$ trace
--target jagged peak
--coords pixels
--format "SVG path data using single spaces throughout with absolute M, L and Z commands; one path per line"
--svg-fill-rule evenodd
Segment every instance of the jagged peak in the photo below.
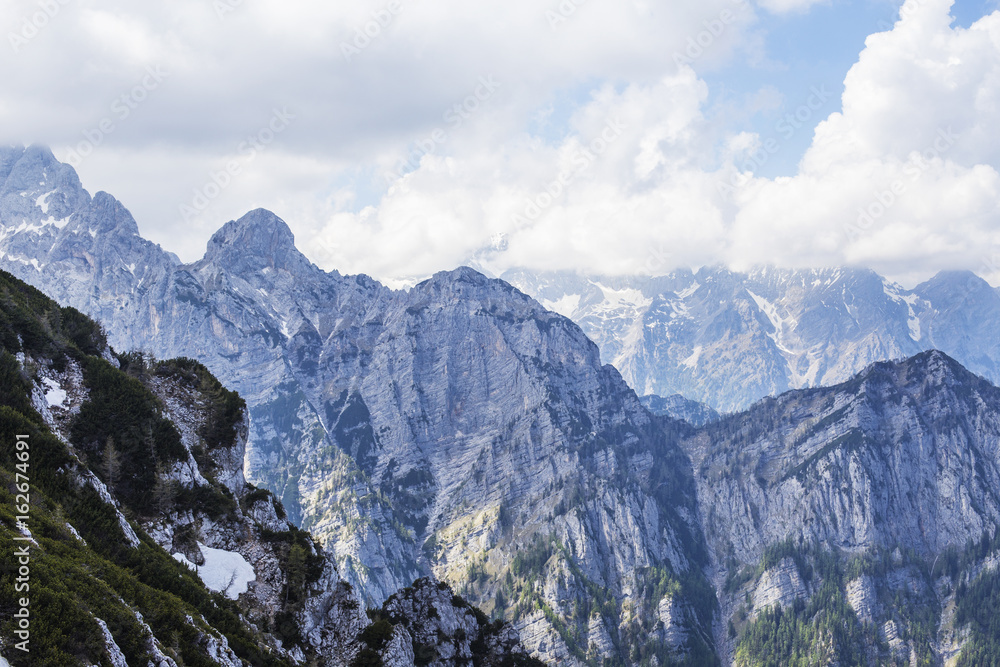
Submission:
M 261 208 L 257 208 L 247 213 L 238 219 L 227 223 L 213 235 L 210 244 L 229 245 L 241 242 L 251 242 L 255 244 L 266 242 L 276 241 L 284 245 L 294 246 L 294 236 L 287 223 L 271 211 Z
M 112 233 L 129 236 L 139 236 L 139 229 L 137 223 L 129 210 L 118 200 L 107 192 L 101 191 L 95 194 L 90 206 L 79 223 L 98 233 Z
M 468 266 L 463 266 L 453 270 L 438 272 L 428 279 L 415 286 L 413 292 L 418 293 L 424 291 L 444 291 L 453 290 L 460 291 L 467 286 L 472 287 L 486 295 L 501 293 L 508 296 L 517 295 L 522 302 L 535 304 L 542 311 L 542 306 L 536 304 L 534 300 L 503 279 L 491 278 Z
M 242 265 L 248 262 L 255 268 L 271 267 L 289 268 L 291 264 L 310 263 L 296 248 L 293 233 L 285 221 L 272 212 L 262 208 L 258 208 L 249 212 L 237 220 L 228 222 L 211 237 L 204 260 L 229 266 Z
M 449 280 L 466 282 L 477 285 L 485 285 L 495 280 L 468 266 L 461 266 L 454 270 L 450 271 L 443 271 L 435 274 L 434 278 L 442 277 Z
M 977 292 L 981 290 L 994 290 L 987 281 L 970 270 L 945 270 L 938 273 L 930 279 L 917 286 L 914 291 L 918 293 L 932 292 L 946 290 L 964 290 Z
M 48 146 L 37 144 L 26 146 L 12 146 L 0 147 L 0 194 L 25 192 L 35 194 L 57 191 L 61 192 L 63 197 L 79 204 L 85 204 L 90 196 L 83 188 L 76 170 L 70 165 L 58 161 Z
M 928 382 L 938 385 L 949 385 L 959 383 L 989 383 L 943 351 L 931 349 L 905 359 L 875 362 L 842 386 L 851 387 L 860 381 L 862 388 L 866 382 L 877 381 L 887 381 L 900 386 L 922 385 Z

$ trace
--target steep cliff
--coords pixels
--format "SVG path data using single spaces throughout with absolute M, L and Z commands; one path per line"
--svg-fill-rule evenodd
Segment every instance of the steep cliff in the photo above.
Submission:
M 850 381 L 832 388 L 790 392 L 702 429 L 682 443 L 694 462 L 702 521 L 715 569 L 724 622 L 733 621 L 733 627 L 719 627 L 721 648 L 746 640 L 742 655 L 760 657 L 754 643 L 784 621 L 769 608 L 793 609 L 784 623 L 816 621 L 817 614 L 851 621 L 834 633 L 834 623 L 827 623 L 828 637 L 812 637 L 811 651 L 825 642 L 830 657 L 845 661 L 887 659 L 894 655 L 936 660 L 947 652 L 937 630 L 948 625 L 946 614 L 961 581 L 976 578 L 974 569 L 991 556 L 994 545 L 1000 515 L 1000 390 L 936 350 L 898 363 L 877 363 Z
M 6 273 L 0 272 L 0 478 L 0 534 L 6 547 L 26 549 L 27 575 L 19 571 L 18 559 L 5 559 L 0 595 L 5 620 L 0 625 L 0 652 L 10 664 L 217 665 L 364 664 L 370 621 L 350 585 L 339 577 L 334 561 L 311 537 L 286 521 L 282 505 L 271 494 L 247 484 L 242 473 L 248 423 L 242 398 L 224 388 L 201 364 L 183 359 L 158 363 L 138 353 L 114 355 L 99 326 L 71 308 L 63 308 Z M 528 662 L 513 628 L 484 619 L 479 611 L 464 630 L 485 637 L 477 656 L 491 664 Z M 413 649 L 405 629 L 433 622 L 412 605 L 412 613 L 397 614 L 390 627 L 408 642 L 382 648 L 377 661 L 399 665 L 413 665 Z M 17 636 L 23 625 L 15 613 L 24 605 L 31 613 L 26 636 Z M 400 599 L 420 601 L 415 591 Z

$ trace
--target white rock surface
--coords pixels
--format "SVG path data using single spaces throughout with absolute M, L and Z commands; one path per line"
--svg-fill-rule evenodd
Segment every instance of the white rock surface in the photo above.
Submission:
M 782 608 L 790 606 L 798 599 L 807 599 L 809 594 L 808 589 L 802 579 L 795 562 L 789 557 L 779 562 L 777 566 L 765 571 L 760 578 L 753 595 L 753 607 L 755 614 L 766 610 L 776 605 Z
M 874 583 L 870 576 L 864 575 L 848 583 L 846 590 L 848 602 L 862 622 L 868 624 L 874 623 L 880 614 L 880 610 Z
M 95 619 L 104 636 L 105 644 L 107 655 L 112 667 L 129 667 L 124 655 L 114 639 L 105 621 L 96 617 Z

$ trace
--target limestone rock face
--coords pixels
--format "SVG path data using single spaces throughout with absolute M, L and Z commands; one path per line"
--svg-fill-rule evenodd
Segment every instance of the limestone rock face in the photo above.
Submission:
M 242 470 L 248 432 L 246 410 L 238 395 L 225 389 L 203 366 L 187 358 L 158 362 L 141 353 L 112 354 L 98 327 L 4 274 L 0 278 L 0 356 L 7 378 L 18 378 L 4 386 L 3 415 L 46 425 L 65 448 L 59 472 L 69 483 L 57 489 L 74 503 L 72 487 L 97 490 L 97 504 L 108 504 L 121 528 L 117 538 L 106 522 L 96 529 L 90 522 L 100 510 L 79 514 L 59 508 L 55 514 L 68 532 L 62 536 L 72 550 L 89 550 L 100 542 L 105 553 L 143 549 L 142 563 L 177 561 L 196 570 L 202 582 L 183 580 L 211 605 L 181 616 L 190 628 L 187 643 L 216 664 L 243 667 L 250 651 L 290 664 L 345 666 L 366 650 L 369 619 L 351 585 L 340 577 L 333 556 L 287 520 L 282 504 L 270 493 L 246 483 Z M 533 666 L 512 625 L 490 620 L 443 584 L 424 580 L 396 595 L 381 614 L 391 617 L 393 640 L 379 647 L 383 664 L 414 665 L 414 642 L 452 636 L 455 651 L 441 653 L 441 664 L 454 664 L 466 658 L 481 664 Z M 120 604 L 108 611 L 132 613 L 143 632 L 139 639 L 157 666 L 178 664 L 177 626 L 154 617 L 155 634 L 138 609 L 150 614 L 145 597 L 125 603 L 140 584 L 149 596 L 177 592 L 178 581 L 167 576 L 136 581 L 123 576 L 126 588 L 98 588 L 99 594 Z M 135 636 L 94 616 L 108 661 L 119 666 L 135 660 Z M 112 429 L 97 452 L 89 428 L 110 423 Z M 113 419 L 92 416 L 99 403 L 113 405 Z M 155 448 L 151 463 L 137 465 L 134 458 L 146 447 Z M 52 335 L 41 326 L 31 327 L 31 316 L 50 324 Z M 129 440 L 134 432 L 147 434 L 136 448 Z M 226 608 L 210 591 L 236 602 Z M 0 649 L 9 650 L 9 638 L 0 636 Z M 17 299 L 28 294 L 31 313 Z M 133 477 L 150 472 L 137 489 Z M 234 635 L 234 622 L 249 632 Z M 96 551 L 89 554 L 99 564 L 102 557 Z M 57 568 L 65 564 L 46 555 Z M 90 576 L 83 567 L 74 576 Z M 196 654 L 182 653 L 186 662 Z
M 848 602 L 861 621 L 865 623 L 873 623 L 879 615 L 879 607 L 875 587 L 871 577 L 864 575 L 850 582 L 847 587 L 847 596 Z
M 808 590 L 799 573 L 798 568 L 793 560 L 785 558 L 776 567 L 765 571 L 759 581 L 753 596 L 753 606 L 755 611 L 760 611 L 771 608 L 776 605 L 783 608 L 790 606 L 797 600 L 808 598 Z
M 296 249 L 290 228 L 274 214 L 259 209 L 225 225 L 212 237 L 203 260 L 187 265 L 138 236 L 136 223 L 121 205 L 105 193 L 91 198 L 45 150 L 11 151 L 4 158 L 42 184 L 24 194 L 13 185 L 3 217 L 2 266 L 103 323 L 117 349 L 145 349 L 159 358 L 187 357 L 200 360 L 249 403 L 245 478 L 278 494 L 293 522 L 313 532 L 335 556 L 340 573 L 363 597 L 364 606 L 376 606 L 420 576 L 436 575 L 491 612 L 504 612 L 524 631 L 530 648 L 546 656 L 542 643 L 579 658 L 586 656 L 591 589 L 607 593 L 599 612 L 608 627 L 621 627 L 627 605 L 644 606 L 627 632 L 612 634 L 624 653 L 652 640 L 657 602 L 647 581 L 669 575 L 683 582 L 703 578 L 696 555 L 704 549 L 686 457 L 675 443 L 684 424 L 652 419 L 615 369 L 602 365 L 597 348 L 572 321 L 549 311 L 509 285 L 467 269 L 441 273 L 405 292 L 393 291 L 364 276 L 344 276 L 315 267 Z M 38 222 L 42 208 L 23 202 L 55 189 L 74 206 L 63 226 L 46 225 L 44 243 L 20 226 L 22 216 Z M 513 571 L 515 555 L 535 546 L 546 558 Z M 538 634 L 530 629 L 544 603 L 562 620 L 557 631 L 543 614 Z M 708 617 L 688 621 L 711 624 Z
M 664 642 L 673 650 L 681 649 L 685 645 L 687 638 L 687 630 L 684 622 L 685 612 L 683 608 L 674 597 L 669 596 L 662 599 L 658 606 L 658 617 L 663 626 L 661 630 Z
M 788 393 L 701 429 L 681 443 L 694 462 L 703 527 L 719 576 L 715 579 L 724 617 L 739 622 L 744 595 L 751 596 L 750 620 L 775 603 L 786 608 L 801 600 L 806 604 L 823 585 L 813 562 L 805 562 L 808 572 L 800 570 L 793 558 L 784 558 L 742 587 L 728 590 L 724 583 L 730 574 L 755 569 L 776 548 L 804 552 L 801 544 L 841 552 L 845 559 L 878 556 L 882 565 L 836 586 L 863 626 L 878 631 L 896 654 L 907 657 L 915 650 L 954 654 L 955 631 L 944 632 L 932 648 L 914 646 L 906 615 L 910 610 L 939 609 L 946 614 L 957 580 L 940 589 L 926 574 L 945 553 L 995 534 L 1000 521 L 1000 505 L 996 491 L 1000 478 L 1000 390 L 941 352 L 932 350 L 902 362 L 876 363 L 847 383 L 828 388 Z M 974 579 L 991 561 L 985 557 L 960 576 Z M 717 631 L 717 645 L 731 652 L 721 631 Z M 873 634 L 867 652 L 877 652 L 877 640 Z

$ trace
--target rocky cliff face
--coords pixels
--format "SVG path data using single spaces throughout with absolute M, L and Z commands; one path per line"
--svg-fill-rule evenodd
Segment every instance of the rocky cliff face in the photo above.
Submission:
M 764 268 L 741 274 L 718 268 L 704 268 L 696 273 L 681 271 L 657 278 L 587 277 L 564 273 L 538 274 L 517 269 L 501 276 L 552 309 L 574 319 L 599 346 L 603 360 L 616 366 L 637 393 L 666 396 L 678 393 L 726 413 L 745 409 L 761 398 L 793 389 L 833 385 L 848 379 L 875 361 L 906 358 L 928 349 L 940 349 L 994 382 L 1000 381 L 1000 342 L 994 334 L 1000 324 L 1000 293 L 970 272 L 945 272 L 909 291 L 867 270 L 848 269 L 795 271 Z
M 785 609 L 822 599 L 824 610 L 851 607 L 859 633 L 844 644 L 867 646 L 879 656 L 878 641 L 887 642 L 896 654 L 941 657 L 943 650 L 934 634 L 917 631 L 932 619 L 934 628 L 948 624 L 941 615 L 953 599 L 959 579 L 971 573 L 956 567 L 946 580 L 934 566 L 955 551 L 996 535 L 1000 517 L 1000 389 L 972 374 L 942 352 L 927 352 L 903 362 L 876 364 L 845 384 L 830 388 L 788 393 L 708 426 L 683 442 L 695 465 L 700 507 L 724 612 L 737 628 L 759 633 L 758 616 L 775 605 Z M 864 626 L 877 625 L 879 630 L 865 640 Z M 720 645 L 728 644 L 720 627 Z M 842 646 L 831 653 L 846 655 Z
M 8 274 L 0 272 L 0 433 L 6 442 L 24 441 L 26 447 L 5 446 L 0 468 L 6 507 L 13 507 L 14 475 L 34 481 L 25 497 L 34 500 L 23 525 L 4 509 L 0 526 L 5 541 L 29 537 L 33 575 L 30 592 L 36 625 L 29 653 L 18 649 L 10 617 L 0 627 L 0 653 L 13 664 L 148 664 L 165 667 L 187 664 L 247 665 L 364 664 L 372 624 L 351 586 L 337 572 L 334 558 L 286 520 L 284 509 L 271 493 L 249 486 L 242 475 L 248 423 L 242 399 L 222 386 L 202 365 L 187 359 L 157 362 L 137 353 L 114 355 L 97 324 L 70 309 L 62 308 Z M 492 623 L 443 584 L 424 582 L 468 616 L 460 639 L 451 626 L 439 628 L 441 638 L 461 643 L 468 634 L 479 641 L 473 653 L 485 664 L 531 664 L 513 628 L 500 622 Z M 414 665 L 414 644 L 406 630 L 434 624 L 420 588 L 400 592 L 388 629 L 407 640 L 379 648 L 378 660 L 385 664 Z M 6 610 L 16 607 L 13 582 L 4 580 L 0 603 Z M 457 664 L 453 656 L 442 656 L 438 664 Z
M 425 573 L 438 576 L 490 612 L 518 623 L 527 645 L 540 657 L 575 662 L 606 657 L 626 661 L 657 651 L 681 656 L 709 652 L 711 600 L 687 600 L 704 580 L 697 563 L 703 550 L 690 475 L 671 430 L 683 427 L 653 421 L 615 369 L 601 365 L 597 349 L 571 321 L 549 312 L 507 284 L 466 269 L 440 274 L 405 293 L 389 290 L 370 279 L 322 272 L 296 250 L 288 226 L 268 211 L 255 211 L 225 226 L 211 240 L 203 260 L 184 266 L 134 234 L 135 223 L 116 201 L 101 193 L 92 199 L 78 194 L 79 208 L 48 242 L 32 244 L 17 220 L 30 212 L 22 208 L 3 219 L 11 249 L 32 247 L 36 264 L 8 254 L 2 262 L 24 278 L 100 319 L 117 347 L 146 349 L 161 357 L 196 357 L 246 398 L 250 414 L 247 476 L 280 495 L 295 522 L 312 531 L 335 553 L 342 574 L 375 606 Z M 686 642 L 664 643 L 655 611 L 669 589 L 680 605 L 673 625 L 684 628 Z M 29 148 L 14 164 L 38 175 L 38 190 L 56 187 L 44 179 L 55 162 L 43 151 Z M 31 199 L 15 188 L 7 198 Z

